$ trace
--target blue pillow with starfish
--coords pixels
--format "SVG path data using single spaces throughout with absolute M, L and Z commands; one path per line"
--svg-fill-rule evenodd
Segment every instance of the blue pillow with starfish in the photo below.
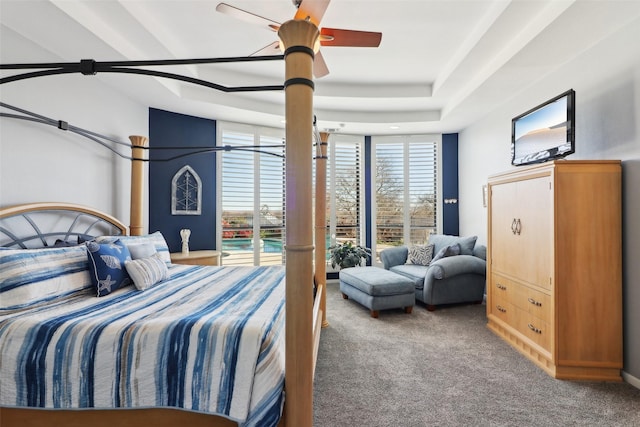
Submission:
M 88 251 L 89 266 L 92 283 L 96 291 L 98 297 L 105 296 L 118 289 L 132 283 L 131 279 L 125 268 L 125 260 L 131 260 L 131 256 L 128 248 L 119 240 L 106 243 L 99 243 L 92 241 L 86 243 Z

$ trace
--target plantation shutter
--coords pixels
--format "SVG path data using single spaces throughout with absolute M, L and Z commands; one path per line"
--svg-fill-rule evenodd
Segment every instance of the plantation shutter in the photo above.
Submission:
M 224 265 L 253 265 L 253 255 L 252 251 L 254 196 L 254 169 L 253 152 L 234 150 L 222 152 L 222 176 L 221 180 L 222 208 L 222 250 L 230 255 L 222 260 Z M 239 146 L 254 146 L 254 135 L 250 133 L 228 132 L 223 132 L 222 145 Z
M 436 144 L 432 142 L 412 142 L 407 144 L 409 155 L 408 180 L 409 206 L 410 244 L 423 244 L 427 242 L 429 234 L 436 229 Z
M 221 145 L 228 145 L 234 147 L 247 147 L 247 150 L 233 150 L 221 152 L 220 192 L 221 196 L 220 207 L 222 214 L 222 248 L 224 265 L 262 265 L 283 263 L 284 231 L 284 190 L 285 186 L 284 143 L 278 132 L 269 132 L 252 128 L 245 131 L 221 124 Z M 269 155 L 263 152 L 273 153 L 280 156 Z M 262 153 L 256 152 L 256 145 Z
M 375 140 L 375 177 L 374 196 L 376 253 L 390 246 L 421 244 L 426 243 L 430 234 L 437 229 L 437 143 L 433 138 L 422 136 L 403 137 L 380 137 Z
M 404 167 L 404 145 L 396 143 L 376 144 L 375 192 L 376 214 L 376 239 L 377 243 L 395 245 L 404 244 Z
M 364 193 L 362 186 L 362 145 L 361 140 L 339 135 L 333 135 L 329 144 L 330 154 L 327 166 L 328 176 L 327 191 L 329 198 L 330 215 L 328 217 L 330 223 L 331 243 L 351 241 L 357 245 L 361 244 L 362 235 L 361 224 L 362 208 Z
M 260 259 L 259 265 L 274 264 L 283 264 L 283 250 L 285 242 L 284 218 L 285 206 L 285 162 L 284 158 L 285 148 L 283 138 L 261 135 L 260 144 L 264 151 L 279 155 L 257 154 L 260 172 L 259 179 L 256 185 L 259 191 L 259 210 L 256 214 L 260 219 L 257 232 Z

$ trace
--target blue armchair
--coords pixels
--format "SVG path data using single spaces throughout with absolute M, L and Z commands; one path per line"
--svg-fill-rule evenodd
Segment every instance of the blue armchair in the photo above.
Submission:
M 434 255 L 450 245 L 460 244 L 460 255 L 444 257 L 432 262 L 428 265 L 420 265 L 407 263 L 409 249 L 406 245 L 383 250 L 380 255 L 384 268 L 393 272 L 409 278 L 414 282 L 416 299 L 423 302 L 429 311 L 434 311 L 437 305 L 460 303 L 481 303 L 484 299 L 486 280 L 486 247 L 482 245 L 475 245 L 477 236 L 463 237 L 444 235 L 431 235 L 428 244 L 434 244 Z

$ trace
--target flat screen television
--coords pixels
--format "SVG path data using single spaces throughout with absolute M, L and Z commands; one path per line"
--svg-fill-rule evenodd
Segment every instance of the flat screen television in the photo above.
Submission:
M 512 138 L 511 145 L 512 165 L 517 166 L 544 162 L 564 157 L 575 152 L 575 91 L 571 89 L 512 119 Z

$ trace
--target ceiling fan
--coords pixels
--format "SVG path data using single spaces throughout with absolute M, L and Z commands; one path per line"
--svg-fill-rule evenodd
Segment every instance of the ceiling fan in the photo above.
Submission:
M 321 46 L 368 47 L 378 47 L 381 41 L 382 33 L 376 32 L 350 30 L 320 27 L 320 22 L 331 0 L 292 0 L 297 9 L 293 19 L 309 20 L 319 27 L 320 33 L 319 40 Z M 281 23 L 272 20 L 255 14 L 225 3 L 219 3 L 216 8 L 217 11 L 254 24 L 265 26 L 272 31 L 277 32 Z M 315 55 L 313 73 L 317 79 L 326 75 L 330 72 L 319 50 Z M 255 52 L 249 56 L 276 55 L 281 53 L 278 40 Z

